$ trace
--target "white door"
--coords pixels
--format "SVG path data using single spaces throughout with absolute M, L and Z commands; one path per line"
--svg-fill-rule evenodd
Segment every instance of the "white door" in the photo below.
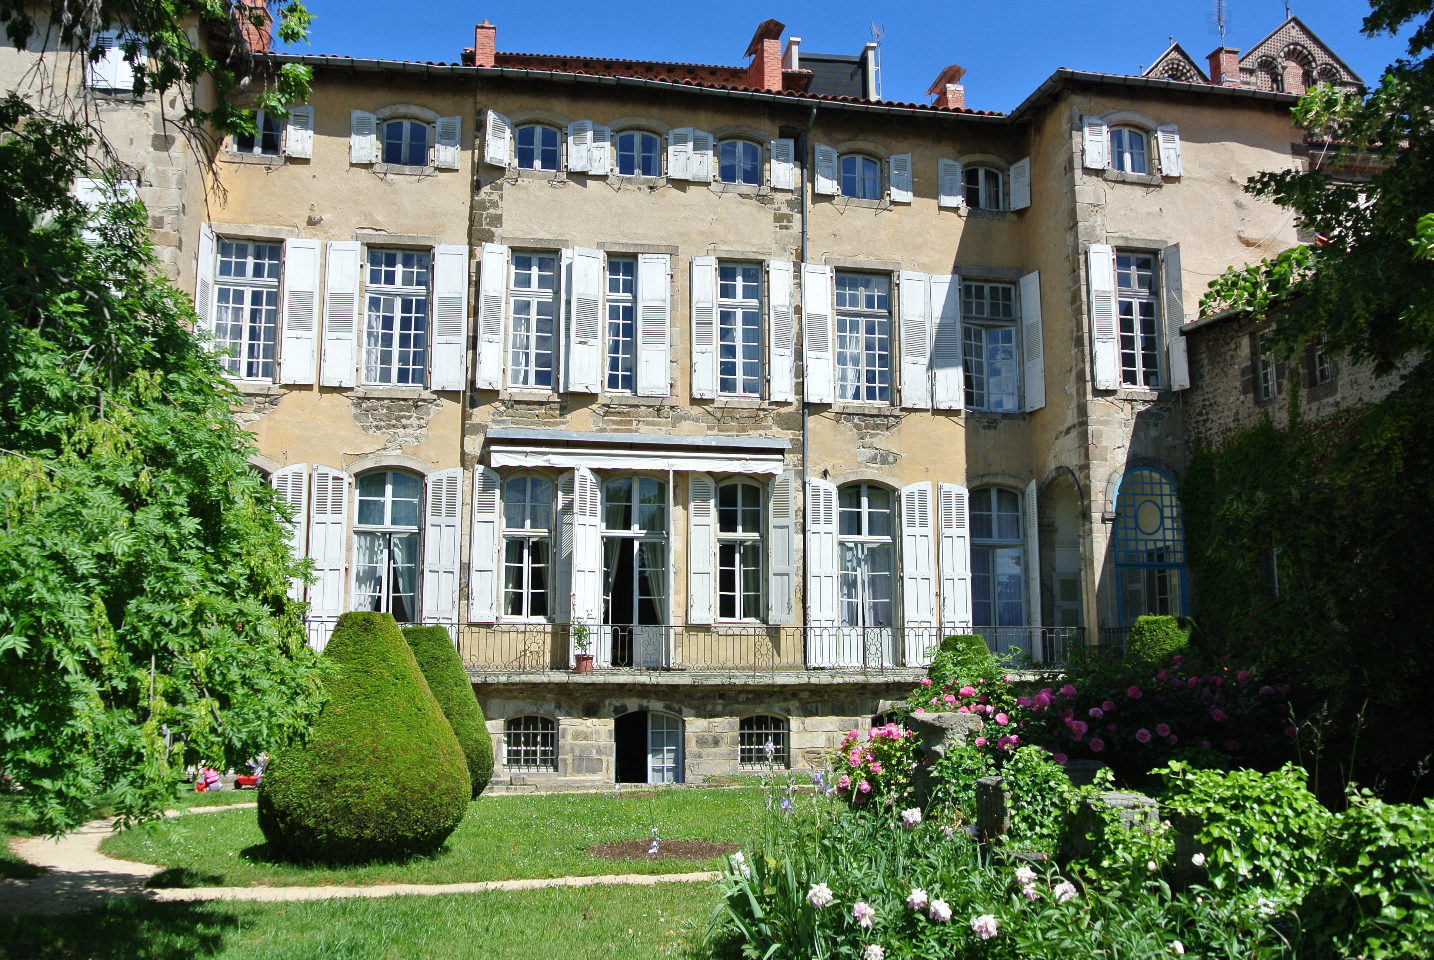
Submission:
M 648 712 L 648 783 L 673 783 L 682 782 L 681 738 L 681 721 L 678 717 L 656 712 Z

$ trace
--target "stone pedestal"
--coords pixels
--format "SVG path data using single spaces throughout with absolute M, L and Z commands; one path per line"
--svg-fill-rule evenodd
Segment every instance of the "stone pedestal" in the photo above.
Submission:
M 1126 825 L 1148 832 L 1156 830 L 1160 824 L 1158 803 L 1152 798 L 1138 793 L 1104 792 L 1095 797 L 1087 797 L 1078 805 L 1074 820 L 1067 832 L 1062 859 L 1066 861 L 1081 859 L 1089 855 L 1095 844 L 1089 835 L 1098 833 L 1103 828 L 1103 814 L 1112 807 Z
M 963 748 L 982 726 L 982 721 L 974 714 L 949 713 L 913 714 L 906 721 L 906 727 L 921 736 L 920 755 L 912 777 L 914 802 L 924 810 L 929 804 L 934 785 L 930 766 L 945 757 L 948 750 Z
M 978 779 L 975 786 L 977 835 L 980 840 L 987 842 L 1005 834 L 1009 830 L 1012 820 L 1011 792 L 1004 778 L 992 776 Z
M 1196 883 L 1205 883 L 1208 875 L 1207 867 L 1195 865 L 1193 859 L 1198 853 L 1208 859 L 1210 853 L 1209 846 L 1201 843 L 1196 839 L 1203 825 L 1203 821 L 1196 816 L 1176 814 L 1170 817 L 1173 837 L 1175 864 L 1175 878 L 1178 885 L 1186 887 Z
M 1063 769 L 1074 787 L 1080 787 L 1092 784 L 1098 771 L 1108 768 L 1107 764 L 1094 760 L 1078 759 L 1067 761 Z

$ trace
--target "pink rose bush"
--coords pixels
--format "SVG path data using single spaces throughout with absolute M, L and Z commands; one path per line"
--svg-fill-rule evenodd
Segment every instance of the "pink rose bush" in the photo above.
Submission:
M 866 741 L 862 741 L 858 730 L 850 730 L 829 762 L 836 773 L 836 796 L 854 805 L 865 805 L 874 797 L 900 797 L 906 790 L 919 742 L 919 736 L 893 723 L 869 729 Z

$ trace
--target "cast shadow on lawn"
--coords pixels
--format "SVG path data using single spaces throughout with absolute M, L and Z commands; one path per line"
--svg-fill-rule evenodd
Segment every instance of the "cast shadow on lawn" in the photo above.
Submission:
M 450 846 L 446 843 L 434 851 L 389 858 L 375 858 L 359 861 L 329 861 L 292 859 L 283 856 L 273 849 L 268 842 L 247 846 L 239 852 L 240 858 L 253 863 L 273 866 L 322 870 L 340 870 L 375 865 L 401 865 L 436 861 L 450 853 Z
M 156 903 L 125 897 L 84 913 L 65 916 L 22 916 L 0 917 L 0 957 L 4 960 L 70 960 L 79 956 L 91 960 L 184 960 L 212 956 L 221 951 L 229 938 L 240 934 L 239 918 L 224 904 Z
M 185 867 L 173 867 L 165 870 L 149 878 L 143 885 L 148 888 L 188 888 L 218 886 L 223 885 L 225 878 L 221 875 L 204 873 Z

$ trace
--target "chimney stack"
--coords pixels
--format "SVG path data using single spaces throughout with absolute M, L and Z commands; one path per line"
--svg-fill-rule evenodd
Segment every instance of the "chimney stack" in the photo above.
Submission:
M 256 53 L 268 52 L 271 48 L 273 20 L 268 10 L 265 0 L 239 0 L 236 11 L 239 21 L 240 32 L 251 52 Z M 251 18 L 257 14 L 262 21 L 260 25 L 256 25 Z
M 1241 79 L 1239 63 L 1239 49 L 1221 46 L 1217 48 L 1208 55 L 1210 82 L 1215 85 L 1237 87 L 1241 85 Z
M 965 109 L 964 88 L 959 81 L 964 77 L 965 69 L 953 63 L 941 72 L 926 93 L 936 97 L 933 106 L 939 109 Z
M 783 57 L 782 66 L 784 70 L 797 70 L 801 69 L 800 64 L 799 49 L 802 38 L 796 37 L 790 37 L 788 41 Z
M 758 26 L 745 55 L 754 57 L 747 70 L 746 87 L 762 90 L 781 90 L 783 85 L 782 72 L 782 51 L 780 36 L 786 25 L 774 19 L 768 19 Z
M 474 67 L 495 67 L 496 41 L 496 26 L 492 25 L 485 19 L 482 23 L 475 27 L 474 62 Z

